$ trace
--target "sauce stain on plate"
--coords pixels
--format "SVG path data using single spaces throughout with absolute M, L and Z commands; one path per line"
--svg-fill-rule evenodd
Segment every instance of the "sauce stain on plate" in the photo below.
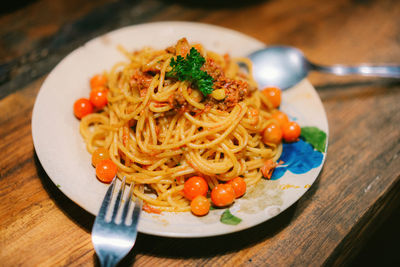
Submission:
M 283 204 L 282 195 L 283 193 L 280 187 L 280 183 L 277 181 L 266 180 L 262 180 L 253 187 L 249 191 L 240 201 L 240 207 L 239 211 L 245 213 L 256 213 L 260 211 L 265 209 L 270 206 L 279 206 Z

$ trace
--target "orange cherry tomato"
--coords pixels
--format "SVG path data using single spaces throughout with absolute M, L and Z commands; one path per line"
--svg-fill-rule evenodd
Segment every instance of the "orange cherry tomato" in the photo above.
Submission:
M 298 123 L 292 121 L 284 125 L 283 130 L 282 128 L 283 135 L 283 139 L 287 142 L 294 142 L 298 140 L 300 136 L 301 132 L 301 129 Z
M 264 131 L 263 134 L 263 142 L 267 144 L 267 143 L 271 143 L 276 144 L 280 143 L 282 139 L 282 131 L 280 125 L 277 124 L 277 123 L 271 122 Z
M 281 100 L 281 91 L 279 88 L 275 87 L 266 87 L 262 92 L 269 100 L 274 108 L 276 108 L 280 106 Z
M 243 178 L 239 177 L 237 177 L 226 183 L 232 185 L 233 188 L 235 193 L 235 197 L 238 198 L 244 195 L 246 191 L 246 183 Z
M 268 159 L 260 169 L 261 172 L 263 176 L 264 177 L 269 180 L 271 177 L 274 170 L 278 164 L 272 160 L 270 159 Z
M 281 111 L 277 111 L 272 114 L 272 118 L 276 120 L 279 124 L 281 128 L 282 129 L 285 124 L 289 122 L 289 119 L 287 115 Z
M 200 195 L 196 197 L 191 201 L 191 205 L 190 203 L 192 213 L 198 216 L 202 216 L 207 214 L 209 212 L 210 208 L 210 201 L 204 196 Z
M 101 160 L 108 159 L 109 157 L 109 155 L 108 150 L 102 147 L 99 147 L 93 152 L 92 157 L 92 163 L 96 168 L 96 166 Z
M 96 166 L 96 174 L 99 180 L 105 183 L 110 183 L 116 175 L 117 173 L 117 167 L 115 163 L 110 159 L 106 159 L 99 161 Z
M 231 184 L 218 184 L 211 192 L 211 199 L 214 204 L 215 205 L 219 207 L 227 206 L 228 205 L 232 204 L 235 198 L 235 192 Z
M 103 75 L 97 74 L 98 75 L 94 75 L 90 80 L 90 83 L 91 89 L 94 89 L 100 86 L 106 86 L 107 82 L 107 77 Z
M 183 191 L 184 195 L 187 199 L 192 200 L 199 195 L 206 196 L 208 189 L 208 185 L 205 179 L 201 177 L 197 176 L 194 176 L 185 181 Z
M 105 107 L 107 105 L 108 101 L 107 97 L 108 91 L 105 87 L 100 86 L 93 89 L 90 94 L 90 100 L 93 105 L 97 108 L 101 109 Z
M 76 101 L 75 102 L 73 107 L 75 116 L 79 119 L 81 119 L 85 116 L 93 112 L 93 106 L 91 102 L 87 99 L 85 98 L 81 98 Z

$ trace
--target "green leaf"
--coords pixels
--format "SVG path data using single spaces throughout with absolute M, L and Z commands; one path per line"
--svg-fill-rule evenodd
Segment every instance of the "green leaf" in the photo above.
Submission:
M 326 133 L 316 127 L 302 127 L 301 130 L 301 138 L 302 138 L 307 142 L 311 144 L 315 149 L 321 152 L 325 152 L 326 144 Z
M 59 188 L 62 186 L 58 184 L 56 186 Z
M 235 216 L 230 213 L 229 209 L 226 209 L 221 216 L 220 221 L 225 224 L 232 225 L 236 225 L 240 223 L 243 220 Z

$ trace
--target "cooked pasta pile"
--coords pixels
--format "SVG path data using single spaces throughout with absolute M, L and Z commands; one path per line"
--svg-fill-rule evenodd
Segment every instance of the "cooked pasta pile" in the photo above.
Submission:
M 273 120 L 271 116 L 276 110 L 270 100 L 258 90 L 256 83 L 252 78 L 250 62 L 244 58 L 234 58 L 205 50 L 200 44 L 190 45 L 186 39 L 180 39 L 176 45 L 162 50 L 147 48 L 131 53 L 119 48 L 127 57 L 128 61 L 115 64 L 110 71 L 103 74 L 107 77 L 108 103 L 101 111 L 83 117 L 80 124 L 80 131 L 87 145 L 87 149 L 91 154 L 100 147 L 105 148 L 109 157 L 117 166 L 117 176 L 121 179 L 126 176 L 126 182 L 134 184 L 134 195 L 140 198 L 149 205 L 163 211 L 190 211 L 190 201 L 183 196 L 182 191 L 186 179 L 193 176 L 201 176 L 206 180 L 210 188 L 239 176 L 243 177 L 248 188 L 254 185 L 263 177 L 260 169 L 269 158 L 275 163 L 281 153 L 281 143 L 267 142 L 263 139 L 263 132 Z M 183 80 L 169 75 L 173 69 L 171 62 L 177 59 L 178 55 L 186 56 L 193 46 L 205 60 L 202 70 L 212 77 L 212 94 L 204 94 L 193 81 Z M 242 70 L 238 63 L 247 65 L 248 71 Z

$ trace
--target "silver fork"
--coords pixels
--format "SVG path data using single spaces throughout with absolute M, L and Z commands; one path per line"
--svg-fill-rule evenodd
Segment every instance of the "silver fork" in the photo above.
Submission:
M 106 220 L 106 215 L 111 203 L 112 196 L 117 179 L 115 177 L 107 191 L 98 214 L 95 220 L 92 232 L 92 241 L 96 252 L 100 260 L 101 266 L 115 266 L 121 259 L 125 257 L 135 244 L 137 233 L 137 226 L 140 215 L 142 203 L 138 198 L 136 198 L 132 216 L 132 221 L 129 225 L 128 216 L 133 190 L 133 185 L 131 185 L 128 197 L 123 206 L 122 214 L 120 223 L 117 223 L 117 216 L 120 206 L 121 201 L 124 195 L 125 185 L 125 177 L 124 177 L 113 208 L 111 219 L 110 221 Z

